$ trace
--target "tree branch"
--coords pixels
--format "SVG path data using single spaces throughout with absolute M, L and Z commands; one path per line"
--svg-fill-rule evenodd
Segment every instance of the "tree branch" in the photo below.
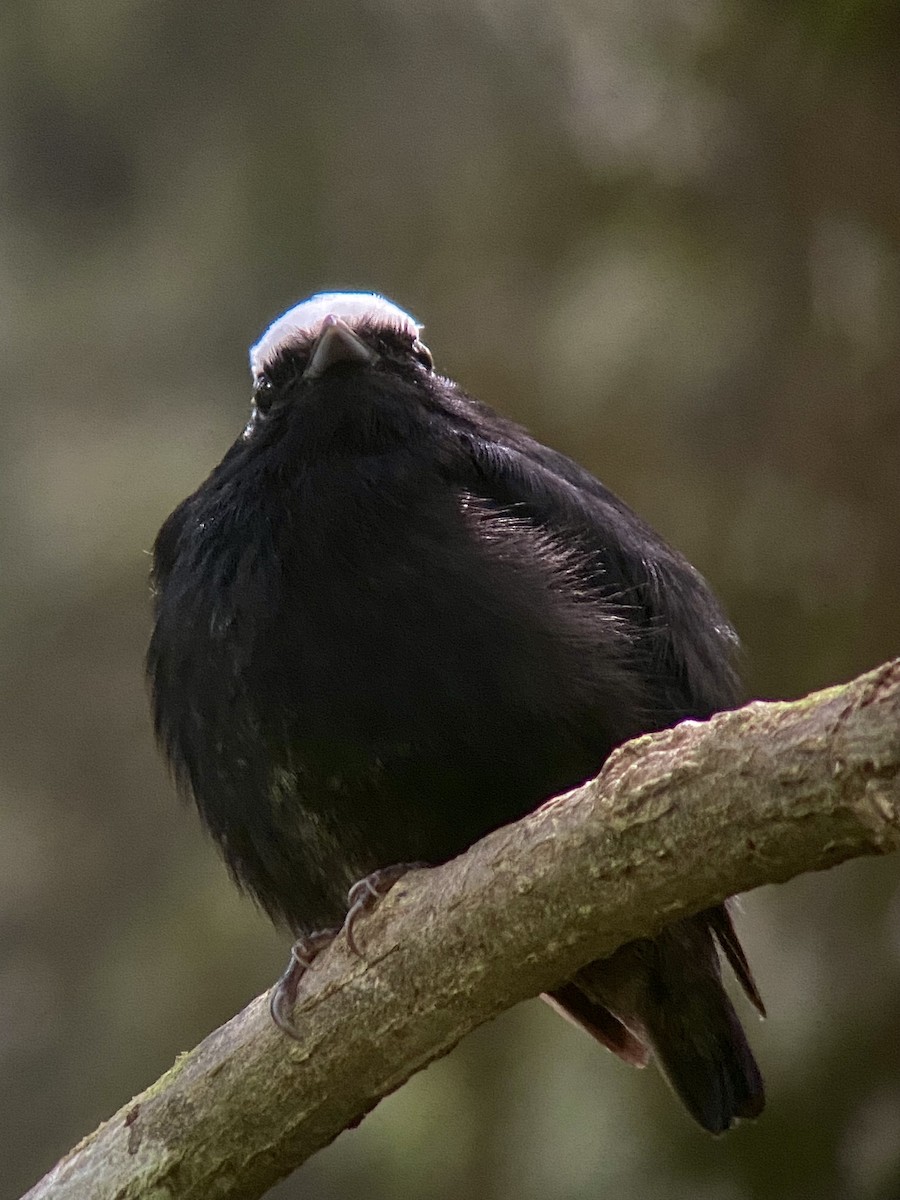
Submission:
M 355 959 L 342 941 L 320 957 L 305 979 L 295 1017 L 306 1038 L 295 1044 L 273 1029 L 262 997 L 176 1062 L 169 1072 L 70 1152 L 27 1196 L 26 1200 L 137 1200 L 204 1200 L 211 1195 L 248 1200 L 262 1194 L 430 1061 L 448 1052 L 465 1034 L 517 1002 L 557 985 L 585 963 L 736 892 L 867 854 L 882 854 L 900 848 L 900 658 L 846 685 L 791 703 L 754 703 L 740 710 L 637 739 L 615 752 L 595 781 L 549 802 L 517 824 L 498 830 L 445 867 L 409 874 L 358 928 L 366 959 Z

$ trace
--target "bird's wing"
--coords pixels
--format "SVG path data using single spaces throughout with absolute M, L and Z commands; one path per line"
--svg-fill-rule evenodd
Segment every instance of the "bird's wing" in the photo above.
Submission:
M 647 657 L 641 667 L 659 678 L 667 693 L 658 724 L 670 724 L 684 717 L 703 717 L 739 702 L 739 686 L 733 663 L 737 639 L 704 580 L 697 571 L 618 498 L 582 467 L 511 426 L 506 436 L 484 436 L 470 428 L 457 430 L 460 461 L 453 463 L 453 471 L 465 473 L 465 485 L 475 494 L 522 519 L 529 519 L 552 536 L 575 544 L 593 566 L 593 583 L 605 598 L 622 607 L 642 633 L 642 644 Z

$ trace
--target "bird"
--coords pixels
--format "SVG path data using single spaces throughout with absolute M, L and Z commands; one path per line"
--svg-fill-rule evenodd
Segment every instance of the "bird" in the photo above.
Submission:
M 193 798 L 235 881 L 296 938 L 290 965 L 271 996 L 272 1016 L 287 1033 L 296 1033 L 290 1013 L 302 972 L 342 928 L 355 948 L 354 923 L 410 866 L 444 864 L 488 833 L 594 776 L 613 749 L 631 738 L 740 704 L 735 633 L 708 585 L 692 565 L 587 469 L 541 442 L 437 371 L 417 319 L 377 292 L 330 292 L 299 301 L 271 324 L 251 349 L 252 403 L 248 424 L 205 481 L 165 520 L 154 543 L 151 579 L 155 619 L 146 660 L 155 733 L 179 787 Z M 585 967 L 544 998 L 627 1063 L 657 1065 L 694 1120 L 715 1135 L 764 1108 L 764 1084 L 737 1013 L 723 986 L 720 956 L 724 956 L 755 1008 L 765 1011 L 726 902 L 675 922 Z

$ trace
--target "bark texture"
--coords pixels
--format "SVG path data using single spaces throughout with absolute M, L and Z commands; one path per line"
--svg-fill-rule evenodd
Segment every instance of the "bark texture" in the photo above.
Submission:
M 307 1035 L 302 1043 L 292 1043 L 271 1026 L 263 996 L 214 1033 L 73 1150 L 27 1194 L 27 1200 L 206 1200 L 211 1196 L 245 1200 L 260 1196 L 426 1064 L 450 1050 L 465 1034 L 517 1002 L 552 987 L 589 961 L 731 894 L 866 854 L 884 854 L 900 848 L 900 658 L 856 680 L 791 703 L 761 703 L 637 739 L 614 753 L 597 779 L 549 802 L 515 825 L 499 830 L 444 867 L 408 875 L 357 929 L 366 957 L 356 959 L 341 941 L 323 954 L 306 977 L 294 1019 Z

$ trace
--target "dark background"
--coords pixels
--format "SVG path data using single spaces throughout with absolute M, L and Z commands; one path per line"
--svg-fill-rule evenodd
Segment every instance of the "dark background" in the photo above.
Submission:
M 748 688 L 753 696 L 793 696 L 852 676 L 900 651 L 900 32 L 895 3 L 725 0 L 489 0 L 284 3 L 7 0 L 0 16 L 0 350 L 6 382 L 0 454 L 0 681 L 0 1196 L 14 1198 L 74 1142 L 275 978 L 286 944 L 231 886 L 191 812 L 178 806 L 149 736 L 141 661 L 149 625 L 146 553 L 165 514 L 204 476 L 242 427 L 249 406 L 246 347 L 277 312 L 315 289 L 377 288 L 420 316 L 440 369 L 594 469 L 698 564 L 722 596 L 744 639 Z M 900 1194 L 900 903 L 896 859 L 860 863 L 747 896 L 741 929 L 772 1016 L 761 1026 L 743 1006 L 770 1088 L 764 1119 L 717 1142 L 694 1130 L 653 1072 L 631 1072 L 534 1002 L 478 1032 L 278 1189 L 278 1197 L 564 1200 L 610 1196 L 658 1200 L 895 1200 Z

